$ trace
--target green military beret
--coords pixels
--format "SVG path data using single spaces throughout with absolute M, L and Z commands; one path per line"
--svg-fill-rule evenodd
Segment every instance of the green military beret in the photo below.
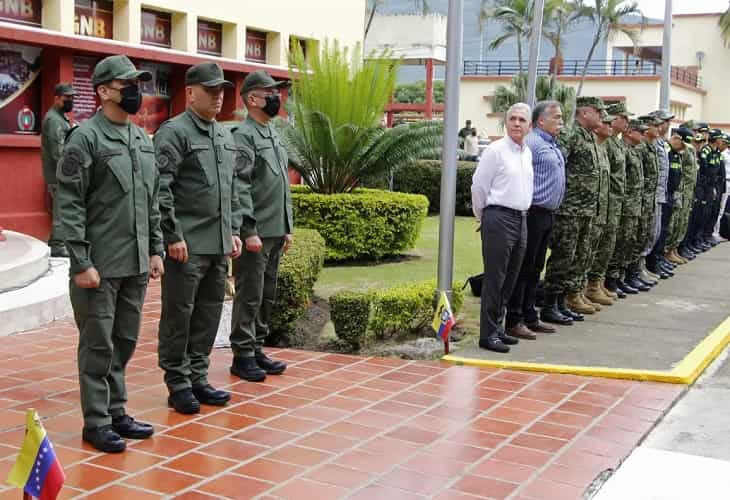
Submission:
M 650 116 L 654 116 L 655 117 L 662 121 L 668 121 L 672 120 L 675 116 L 675 115 L 667 111 L 663 110 L 657 110 L 650 113 L 649 114 Z
M 218 64 L 211 62 L 206 62 L 191 67 L 186 71 L 185 80 L 185 85 L 192 85 L 199 84 L 205 87 L 216 87 L 220 86 L 231 87 L 234 85 L 225 79 L 222 68 Z
M 76 93 L 71 84 L 65 83 L 60 83 L 55 86 L 54 91 L 54 96 L 74 96 Z
M 152 79 L 152 74 L 147 71 L 138 71 L 126 55 L 115 55 L 103 59 L 95 66 L 92 76 L 92 83 L 95 87 L 100 84 L 114 80 L 137 80 L 148 81 Z
M 600 112 L 606 108 L 603 102 L 600 98 L 592 96 L 581 96 L 576 99 L 576 108 L 587 107 L 592 107 Z
M 261 88 L 267 89 L 270 88 L 287 88 L 291 86 L 290 81 L 276 81 L 271 77 L 269 73 L 263 70 L 258 70 L 246 76 L 240 92 L 242 95 L 254 89 Z
M 694 129 L 698 132 L 709 132 L 710 129 L 708 124 L 703 122 L 699 122 L 698 124 L 697 122 L 696 129 Z
M 644 132 L 649 129 L 648 128 L 643 122 L 637 119 L 631 119 L 629 122 L 629 128 L 640 132 Z
M 616 116 L 622 116 L 628 118 L 634 115 L 634 114 L 628 111 L 624 102 L 619 102 L 614 104 L 609 105 L 606 109 L 609 114 Z
M 644 115 L 639 117 L 638 119 L 643 123 L 648 126 L 655 126 L 663 124 L 663 120 L 649 114 L 648 115 Z

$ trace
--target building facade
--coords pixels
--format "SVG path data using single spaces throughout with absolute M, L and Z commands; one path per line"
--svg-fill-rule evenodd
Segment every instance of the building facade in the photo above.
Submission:
M 95 112 L 97 105 L 90 79 L 95 65 L 101 58 L 115 54 L 126 54 L 139 66 L 152 72 L 154 79 L 143 86 L 143 105 L 136 122 L 152 134 L 163 121 L 185 109 L 184 73 L 190 65 L 211 60 L 219 63 L 236 88 L 226 93 L 221 120 L 233 119 L 235 110 L 242 107 L 239 90 L 247 73 L 265 68 L 277 79 L 288 79 L 287 53 L 295 43 L 310 50 L 326 40 L 338 40 L 342 45 L 353 46 L 363 40 L 365 0 L 281 0 L 275 3 L 226 0 L 0 0 L 0 180 L 0 226 L 46 239 L 50 223 L 46 208 L 48 200 L 41 173 L 39 132 L 42 119 L 53 101 L 53 87 L 60 82 L 72 82 L 77 91 L 73 115 L 75 121 L 83 121 Z

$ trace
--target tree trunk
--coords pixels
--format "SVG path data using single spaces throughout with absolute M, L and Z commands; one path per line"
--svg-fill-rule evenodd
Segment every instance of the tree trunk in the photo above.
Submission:
M 364 33 L 364 38 L 366 39 L 377 9 L 377 3 L 374 3 L 367 22 Z
M 576 93 L 576 98 L 580 96 L 584 82 L 587 72 L 589 64 L 593 56 L 595 50 L 600 40 L 600 31 L 594 39 L 591 47 L 588 54 L 581 73 L 581 77 L 579 83 Z
M 518 75 L 523 73 L 523 61 L 522 52 L 521 35 L 518 34 L 516 39 L 518 55 L 518 61 L 519 71 Z

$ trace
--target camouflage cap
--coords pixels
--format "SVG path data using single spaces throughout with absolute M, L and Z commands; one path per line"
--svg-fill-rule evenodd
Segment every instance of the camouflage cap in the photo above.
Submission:
M 663 121 L 668 121 L 672 120 L 675 116 L 675 115 L 665 110 L 657 110 L 650 113 L 648 114 L 652 116 L 653 116 Z
M 222 69 L 218 64 L 211 62 L 206 62 L 191 67 L 186 71 L 185 80 L 185 85 L 194 85 L 199 84 L 205 87 L 216 87 L 220 86 L 229 87 L 233 87 L 232 83 L 224 78 L 224 74 Z
M 581 96 L 576 99 L 576 108 L 587 107 L 592 107 L 599 111 L 605 110 L 605 106 L 603 102 L 600 98 L 592 96 Z
M 684 122 L 679 125 L 680 128 L 686 128 L 690 130 L 694 130 L 696 127 L 694 120 L 689 120 Z
M 704 122 L 700 122 L 696 124 L 696 126 L 695 130 L 699 132 L 709 132 L 710 130 L 709 125 Z
M 648 115 L 644 115 L 639 117 L 638 119 L 643 123 L 648 126 L 656 126 L 660 125 L 664 123 L 663 120 L 649 114 Z
M 606 109 L 609 114 L 616 116 L 622 116 L 626 118 L 629 118 L 635 114 L 628 111 L 624 102 L 619 102 L 614 104 L 609 105 Z
M 629 128 L 641 132 L 645 132 L 650 127 L 648 127 L 641 121 L 637 119 L 631 119 L 629 122 Z
M 291 86 L 291 82 L 287 81 L 276 81 L 271 77 L 269 73 L 263 70 L 258 70 L 246 76 L 240 92 L 242 95 L 254 89 L 261 88 L 267 89 L 270 88 L 288 88 Z
M 54 96 L 74 96 L 76 93 L 71 84 L 65 83 L 60 83 L 55 86 L 54 91 Z
M 92 85 L 97 86 L 103 83 L 115 80 L 137 80 L 148 81 L 152 79 L 152 75 L 150 72 L 137 70 L 133 63 L 124 55 L 115 55 L 103 59 L 95 66 L 92 76 Z
M 671 134 L 674 135 L 678 135 L 682 140 L 686 144 L 691 144 L 694 137 L 693 133 L 689 128 L 682 127 L 672 129 Z
M 601 121 L 604 123 L 611 123 L 616 119 L 616 115 L 609 114 L 604 111 L 601 115 Z

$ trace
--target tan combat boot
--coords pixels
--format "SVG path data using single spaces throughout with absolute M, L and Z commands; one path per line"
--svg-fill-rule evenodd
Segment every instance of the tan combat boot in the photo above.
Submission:
M 611 291 L 607 289 L 605 285 L 604 280 L 601 280 L 599 283 L 602 290 L 604 294 L 615 301 L 619 298 L 617 293 Z
M 681 265 L 685 264 L 689 262 L 688 260 L 679 255 L 676 248 L 673 248 L 671 252 L 672 255 L 678 262 Z
M 613 305 L 613 300 L 603 292 L 598 279 L 594 281 L 589 281 L 586 290 L 585 297 L 593 303 L 596 304 L 608 306 Z
M 596 310 L 594 307 L 584 302 L 581 298 L 581 294 L 573 292 L 566 294 L 565 302 L 567 307 L 571 310 L 578 313 L 585 314 L 595 314 Z

